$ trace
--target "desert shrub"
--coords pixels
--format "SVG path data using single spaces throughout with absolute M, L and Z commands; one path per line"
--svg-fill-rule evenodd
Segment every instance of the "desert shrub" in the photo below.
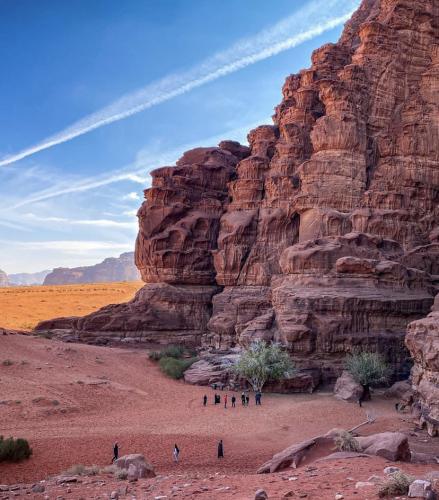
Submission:
M 11 366 L 13 365 L 13 361 L 9 359 L 7 359 L 3 361 L 2 364 L 4 366 Z
M 197 358 L 180 359 L 176 359 L 172 357 L 162 357 L 159 362 L 160 370 L 168 376 L 174 379 L 181 379 L 184 373 L 193 363 L 197 361 Z
M 159 351 L 153 351 L 149 353 L 149 358 L 154 361 L 158 361 L 163 358 L 172 358 L 179 359 L 186 355 L 187 353 L 186 349 L 182 346 L 178 345 L 168 345 L 163 350 Z
M 160 360 L 162 356 L 160 351 L 151 351 L 149 354 L 149 359 L 151 359 L 153 361 L 158 361 Z
M 103 467 L 100 471 L 100 473 L 105 474 L 109 474 L 114 475 L 121 469 L 114 464 Z
M 233 371 L 248 381 L 251 385 L 254 391 L 261 391 L 265 383 L 270 380 L 275 381 L 287 376 L 294 374 L 296 370 L 294 364 L 286 351 L 278 344 L 268 344 L 264 341 L 258 340 L 251 344 L 249 348 L 243 352 L 239 360 L 233 367 Z
M 117 469 L 114 474 L 116 478 L 120 480 L 124 480 L 127 479 L 128 475 L 128 471 L 125 469 Z
M 355 381 L 363 387 L 363 394 L 361 398 L 363 400 L 370 399 L 370 386 L 374 386 L 388 381 L 391 374 L 391 369 L 381 355 L 377 353 L 364 351 L 348 356 L 345 363 L 347 371 L 351 374 Z
M 20 438 L 15 439 L 11 437 L 6 439 L 0 436 L 0 462 L 4 461 L 17 462 L 29 458 L 32 454 L 32 450 L 27 440 Z
M 334 439 L 335 444 L 338 451 L 351 452 L 357 452 L 361 451 L 360 445 L 353 435 L 347 431 L 341 431 Z
M 185 350 L 183 346 L 177 345 L 170 345 L 165 347 L 165 348 L 162 352 L 162 357 L 167 357 L 179 359 L 180 358 L 185 354 Z
M 97 465 L 87 466 L 86 466 L 82 464 L 78 464 L 71 467 L 66 471 L 65 470 L 65 475 L 74 476 L 94 476 L 100 473 L 100 469 Z
M 380 498 L 385 497 L 392 497 L 400 495 L 407 495 L 410 485 L 414 481 L 413 477 L 408 475 L 401 471 L 398 471 L 391 474 L 387 480 L 380 488 L 378 494 Z

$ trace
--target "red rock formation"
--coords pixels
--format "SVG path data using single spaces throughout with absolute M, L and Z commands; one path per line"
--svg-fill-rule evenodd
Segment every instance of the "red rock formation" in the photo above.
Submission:
M 139 273 L 134 264 L 134 252 L 127 252 L 122 254 L 117 258 L 108 258 L 96 265 L 73 268 L 56 268 L 44 278 L 44 285 L 56 285 L 86 283 L 126 281 L 135 281 L 140 279 Z
M 133 327 L 130 318 L 142 311 L 141 297 L 154 290 L 147 307 L 150 315 L 158 314 L 166 329 L 168 295 L 177 286 L 181 297 L 193 294 L 193 286 L 209 286 L 213 304 L 202 299 L 197 313 L 204 318 L 192 340 L 212 349 L 227 349 L 260 338 L 279 341 L 286 345 L 300 366 L 320 369 L 328 380 L 340 372 L 345 354 L 357 347 L 383 351 L 402 371 L 408 354 L 403 345 L 406 324 L 427 314 L 435 292 L 431 275 L 438 274 L 439 204 L 439 97 L 438 0 L 364 0 L 359 10 L 347 24 L 339 42 L 323 46 L 312 54 L 312 67 L 286 79 L 281 103 L 274 112 L 274 125 L 264 125 L 248 133 L 249 148 L 225 141 L 217 148 L 201 148 L 185 153 L 175 167 L 164 167 L 153 172 L 153 187 L 145 192 L 146 200 L 139 211 L 139 234 L 136 247 L 136 262 L 147 285 L 133 304 L 96 313 L 78 322 L 79 336 L 101 335 L 102 328 L 135 338 L 151 338 L 158 329 L 144 324 Z M 184 300 L 179 298 L 173 307 L 182 306 L 181 324 L 169 320 L 168 341 L 173 343 L 183 331 L 192 331 Z M 168 284 L 158 290 L 156 283 Z
M 439 435 L 439 294 L 436 298 L 432 311 L 426 318 L 410 323 L 407 330 L 406 344 L 410 351 L 415 363 L 412 372 L 412 380 L 416 401 L 414 410 L 422 427 L 425 426 L 431 436 Z

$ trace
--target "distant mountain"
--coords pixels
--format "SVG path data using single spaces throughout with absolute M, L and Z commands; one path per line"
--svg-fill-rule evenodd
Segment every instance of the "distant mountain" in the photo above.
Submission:
M 8 275 L 10 285 L 19 286 L 42 285 L 46 277 L 52 270 L 45 270 L 40 272 L 32 273 L 22 273 L 12 274 Z
M 5 272 L 0 269 L 0 287 L 4 287 L 9 286 L 9 281 L 8 276 Z
M 135 281 L 140 279 L 140 274 L 134 263 L 134 251 L 121 254 L 118 258 L 108 258 L 96 265 L 73 268 L 56 268 L 44 278 L 44 285 L 50 285 L 73 284 L 101 282 L 130 281 Z

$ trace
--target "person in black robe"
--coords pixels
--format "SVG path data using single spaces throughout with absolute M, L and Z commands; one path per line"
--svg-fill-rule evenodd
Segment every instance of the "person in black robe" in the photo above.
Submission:
M 119 447 L 117 442 L 116 442 L 113 447 L 113 455 L 112 463 L 116 460 L 118 459 L 119 451 Z
M 236 403 L 236 397 L 233 395 L 231 399 L 232 405 L 232 407 L 235 407 Z
M 203 406 L 206 406 L 207 404 L 207 395 L 204 395 L 203 400 Z
M 220 458 L 224 458 L 224 455 L 223 442 L 221 439 L 220 442 L 218 444 L 218 459 Z

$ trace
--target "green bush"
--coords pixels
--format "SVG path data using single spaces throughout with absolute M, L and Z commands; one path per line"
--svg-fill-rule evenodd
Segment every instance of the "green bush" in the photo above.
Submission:
M 32 455 L 32 451 L 27 440 L 20 438 L 15 439 L 11 437 L 6 439 L 0 436 L 0 462 L 4 461 L 17 462 L 28 458 Z
M 410 485 L 414 480 L 414 478 L 408 475 L 401 471 L 397 471 L 390 475 L 389 479 L 380 487 L 378 494 L 379 498 L 388 497 L 393 497 L 401 495 L 405 495 L 408 493 Z
M 160 351 L 151 351 L 149 354 L 149 359 L 151 359 L 153 361 L 158 361 L 160 360 L 162 356 Z
M 154 361 L 158 361 L 163 358 L 167 357 L 168 358 L 172 358 L 179 359 L 183 357 L 186 353 L 186 349 L 182 346 L 178 345 L 168 345 L 163 350 L 159 351 L 153 351 L 149 353 L 149 358 Z
M 347 431 L 341 431 L 335 438 L 334 440 L 337 450 L 343 452 L 359 452 L 361 451 L 359 443 L 351 433 Z
M 193 363 L 197 361 L 197 358 L 180 359 L 176 359 L 172 357 L 162 357 L 159 362 L 160 370 L 168 376 L 174 379 L 181 379 L 184 373 Z

